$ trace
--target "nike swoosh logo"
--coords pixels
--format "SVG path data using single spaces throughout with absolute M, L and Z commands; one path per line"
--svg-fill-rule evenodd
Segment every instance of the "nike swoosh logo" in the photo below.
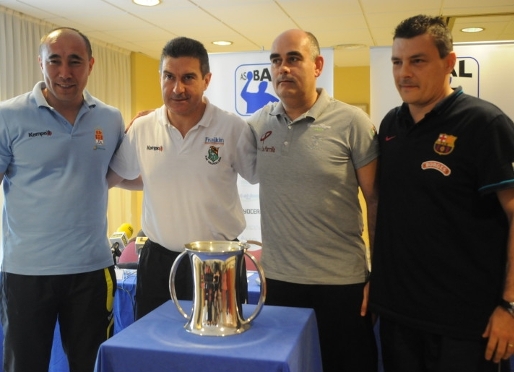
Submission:
M 387 136 L 385 137 L 385 141 L 389 141 L 395 138 L 397 136 L 395 135 L 393 136 Z

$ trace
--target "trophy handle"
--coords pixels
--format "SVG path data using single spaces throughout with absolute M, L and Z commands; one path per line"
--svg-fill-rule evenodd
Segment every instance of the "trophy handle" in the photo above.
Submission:
M 169 287 L 171 298 L 175 304 L 178 310 L 186 319 L 190 320 L 190 315 L 186 314 L 180 304 L 177 298 L 175 286 L 175 278 L 176 272 L 180 263 L 184 256 L 188 254 L 188 252 L 187 251 L 183 251 L 180 255 L 178 255 L 173 264 L 170 272 Z
M 265 301 L 266 295 L 266 281 L 262 267 L 253 255 L 249 254 L 245 249 L 244 255 L 248 256 L 254 264 L 258 272 L 261 284 L 260 285 L 260 295 L 258 303 L 253 313 L 245 320 L 243 320 L 243 324 L 249 323 L 256 318 L 262 309 Z

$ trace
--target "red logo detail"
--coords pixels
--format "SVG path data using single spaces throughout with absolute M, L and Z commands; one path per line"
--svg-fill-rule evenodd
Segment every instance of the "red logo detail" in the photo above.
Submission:
M 389 141 L 395 138 L 397 136 L 395 135 L 393 136 L 387 136 L 385 137 L 385 141 Z
M 260 141 L 264 142 L 272 133 L 272 131 L 268 131 L 261 137 Z
M 103 141 L 104 137 L 103 139 L 103 134 L 102 130 L 97 130 L 99 129 L 95 130 L 95 139 L 98 141 Z

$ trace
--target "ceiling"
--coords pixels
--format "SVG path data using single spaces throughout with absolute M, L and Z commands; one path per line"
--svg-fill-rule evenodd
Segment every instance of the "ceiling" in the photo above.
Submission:
M 161 0 L 161 4 L 155 7 L 143 7 L 135 4 L 130 0 L 0 0 L 0 5 L 59 26 L 69 26 L 79 29 L 91 38 L 158 59 L 165 42 L 177 36 L 187 36 L 201 41 L 210 53 L 268 50 L 274 38 L 283 31 L 292 28 L 299 28 L 314 33 L 318 39 L 321 47 L 335 47 L 334 64 L 339 67 L 369 65 L 369 47 L 391 45 L 393 28 L 402 20 L 416 14 L 443 15 L 453 29 L 454 42 L 514 40 L 514 0 L 259 0 Z M 479 26 L 485 28 L 484 32 L 476 34 L 465 34 L 459 30 L 468 26 Z M 225 48 L 211 44 L 216 40 L 230 40 L 234 44 Z M 360 48 L 353 48 L 354 45 L 364 45 Z M 340 45 L 347 45 L 351 48 L 344 48 Z

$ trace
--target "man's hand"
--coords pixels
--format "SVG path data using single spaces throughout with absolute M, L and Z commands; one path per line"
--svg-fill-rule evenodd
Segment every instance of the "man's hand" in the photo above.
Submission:
M 489 338 L 485 353 L 485 358 L 488 360 L 492 360 L 496 363 L 499 363 L 503 359 L 507 359 L 514 354 L 514 317 L 506 310 L 498 306 L 494 311 L 490 318 L 485 331 L 482 336 L 485 338 Z
M 369 281 L 365 284 L 363 292 L 363 302 L 362 300 L 360 315 L 362 316 L 366 316 L 367 312 L 368 301 L 369 295 L 369 285 L 370 285 Z
M 140 117 L 145 116 L 154 111 L 156 111 L 153 109 L 151 110 L 146 110 L 138 112 L 135 117 L 133 117 L 131 121 L 127 127 L 126 126 L 125 133 L 127 133 L 130 128 L 135 120 L 136 119 Z

